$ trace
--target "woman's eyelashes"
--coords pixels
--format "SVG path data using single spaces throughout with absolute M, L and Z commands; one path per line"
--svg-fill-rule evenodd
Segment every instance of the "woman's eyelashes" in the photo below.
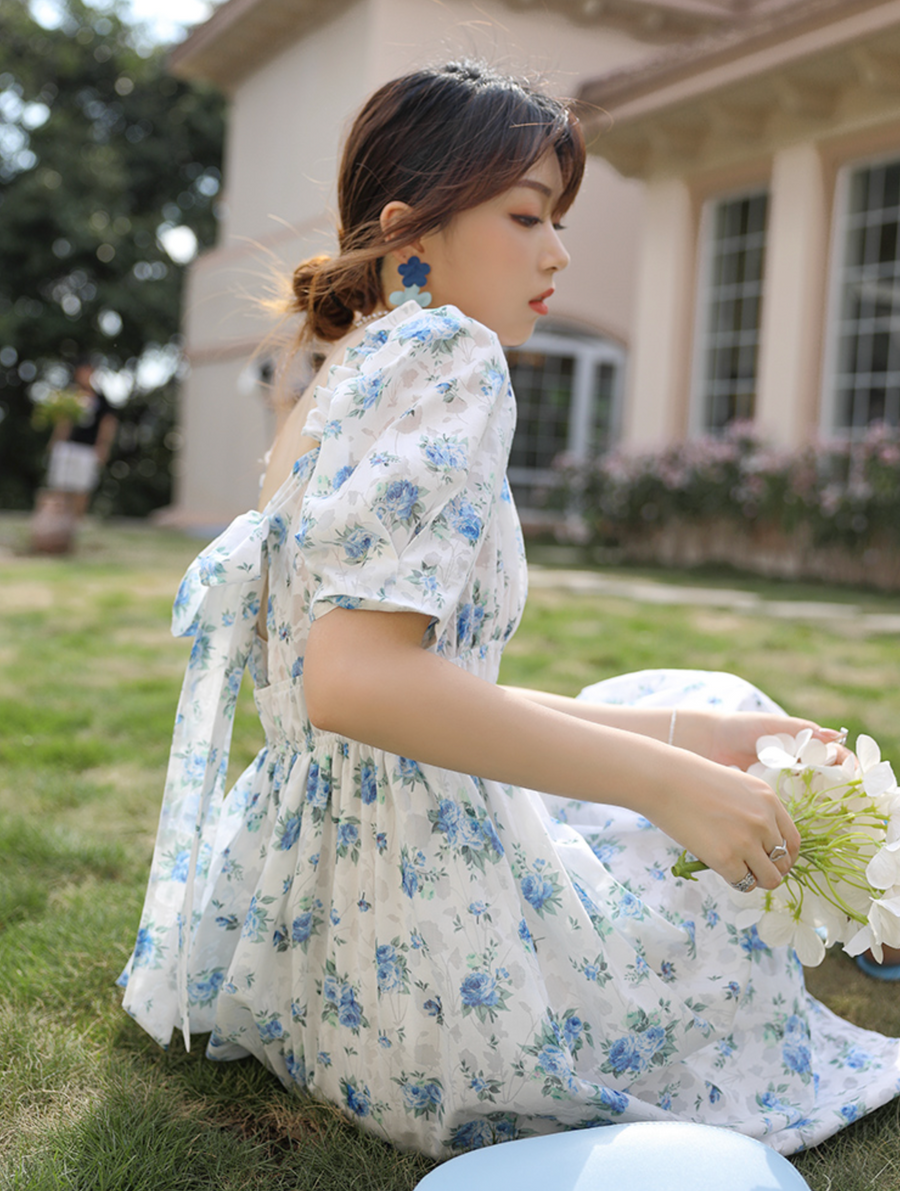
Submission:
M 513 220 L 523 226 L 529 228 L 542 224 L 545 221 L 540 217 L 520 214 L 512 216 Z M 552 226 L 555 231 L 560 232 L 565 230 L 566 225 L 553 221 Z

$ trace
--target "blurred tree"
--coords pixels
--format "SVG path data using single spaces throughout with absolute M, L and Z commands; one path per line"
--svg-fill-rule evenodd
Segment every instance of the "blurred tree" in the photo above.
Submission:
M 166 50 L 139 42 L 112 2 L 99 11 L 80 0 L 54 0 L 59 24 L 46 28 L 23 0 L 0 0 L 0 507 L 28 508 L 41 478 L 47 433 L 31 426 L 34 402 L 68 380 L 66 361 L 86 352 L 101 358 L 112 396 L 128 397 L 119 411 L 123 429 L 98 501 L 104 511 L 139 515 L 168 502 L 174 429 L 173 385 L 181 366 L 178 334 L 184 265 L 196 249 L 214 243 L 223 136 L 223 99 L 213 89 L 179 81 L 166 73 Z

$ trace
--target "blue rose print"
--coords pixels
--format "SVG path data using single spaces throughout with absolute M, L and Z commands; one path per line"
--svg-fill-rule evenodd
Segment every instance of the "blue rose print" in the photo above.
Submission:
M 156 944 L 150 929 L 146 927 L 141 927 L 138 932 L 134 953 L 133 962 L 134 966 L 148 966 L 152 964 L 157 952 Z
M 409 481 L 403 480 L 390 482 L 376 507 L 376 512 L 380 520 L 385 520 L 386 516 L 402 522 L 408 521 L 412 518 L 415 507 L 419 497 L 419 487 Z
M 346 465 L 338 470 L 334 475 L 332 481 L 332 486 L 334 491 L 339 490 L 343 485 L 353 474 L 355 470 L 355 466 Z
M 480 1119 L 468 1122 L 458 1128 L 450 1139 L 450 1145 L 452 1149 L 462 1151 L 476 1149 L 493 1144 L 494 1138 L 494 1131 L 489 1122 Z
M 360 794 L 363 804 L 370 805 L 375 802 L 377 797 L 377 772 L 373 761 L 362 761 L 360 768 Z
M 311 934 L 313 922 L 313 915 L 309 910 L 297 916 L 293 921 L 291 935 L 293 942 L 300 944 L 307 942 Z
M 342 1081 L 344 1088 L 345 1102 L 348 1109 L 356 1116 L 362 1118 L 369 1116 L 371 1112 L 371 1093 L 367 1085 L 360 1087 L 348 1081 Z
M 464 1005 L 473 1007 L 480 1006 L 495 1006 L 499 1000 L 496 980 L 487 973 L 477 972 L 466 977 L 460 986 L 460 994 Z
M 483 523 L 472 504 L 461 497 L 455 497 L 446 507 L 444 515 L 451 527 L 472 545 L 480 539 L 483 529 Z
M 521 886 L 523 897 L 539 912 L 553 895 L 553 884 L 539 874 L 529 873 L 522 879 Z
M 342 850 L 348 849 L 358 842 L 359 838 L 359 832 L 357 826 L 351 823 L 343 823 L 339 825 L 337 832 L 337 847 Z
M 366 557 L 376 539 L 371 532 L 361 527 L 357 527 L 346 534 L 342 541 L 344 553 L 348 560 L 357 563 Z
M 809 1030 L 804 1020 L 795 1014 L 789 1017 L 785 1023 L 782 1056 L 786 1067 L 802 1076 L 809 1076 L 811 1072 L 811 1054 L 809 1042 Z
M 603 1086 L 600 1091 L 600 1102 L 604 1107 L 617 1114 L 623 1113 L 628 1108 L 629 1098 L 627 1094 Z
M 419 886 L 418 875 L 414 866 L 407 856 L 403 856 L 401 863 L 401 883 L 403 891 L 410 900 L 418 890 Z

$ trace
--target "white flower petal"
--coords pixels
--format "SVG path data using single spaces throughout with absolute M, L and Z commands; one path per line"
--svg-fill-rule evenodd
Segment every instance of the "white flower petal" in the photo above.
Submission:
M 798 751 L 798 757 L 804 766 L 826 766 L 828 762 L 828 752 L 826 744 L 817 738 L 810 738 Z
M 864 771 L 863 786 L 867 794 L 874 798 L 896 789 L 897 785 L 896 779 L 889 762 L 880 762 Z
M 796 738 L 784 733 L 760 737 L 756 743 L 757 755 L 760 760 L 769 767 L 778 769 L 795 768 L 800 765 L 799 756 L 812 734 L 811 729 L 804 729 Z
M 900 841 L 884 845 L 869 862 L 866 868 L 866 878 L 871 885 L 880 890 L 885 890 L 900 882 Z
M 825 944 L 818 934 L 813 928 L 800 923 L 794 937 L 793 946 L 801 963 L 805 967 L 811 967 L 819 965 L 825 957 L 826 951 Z
M 889 899 L 877 899 L 873 901 L 868 916 L 868 921 L 876 943 L 884 943 L 892 947 L 900 947 L 900 897 Z
M 844 943 L 843 949 L 849 956 L 856 956 L 861 954 L 870 949 L 874 949 L 877 945 L 880 950 L 880 944 L 876 944 L 874 938 L 870 925 L 866 922 L 849 940 Z
M 777 769 L 796 768 L 800 763 L 795 756 L 779 745 L 768 745 L 758 749 L 759 760 L 768 768 Z
M 856 744 L 856 752 L 861 768 L 865 772 L 879 763 L 881 759 L 880 749 L 874 739 L 862 733 L 858 738 Z

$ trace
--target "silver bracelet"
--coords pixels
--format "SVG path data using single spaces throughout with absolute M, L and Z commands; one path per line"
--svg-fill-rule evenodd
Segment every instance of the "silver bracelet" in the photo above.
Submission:
M 668 738 L 668 745 L 673 747 L 673 745 L 677 714 L 677 709 L 672 711 L 669 729 Z

